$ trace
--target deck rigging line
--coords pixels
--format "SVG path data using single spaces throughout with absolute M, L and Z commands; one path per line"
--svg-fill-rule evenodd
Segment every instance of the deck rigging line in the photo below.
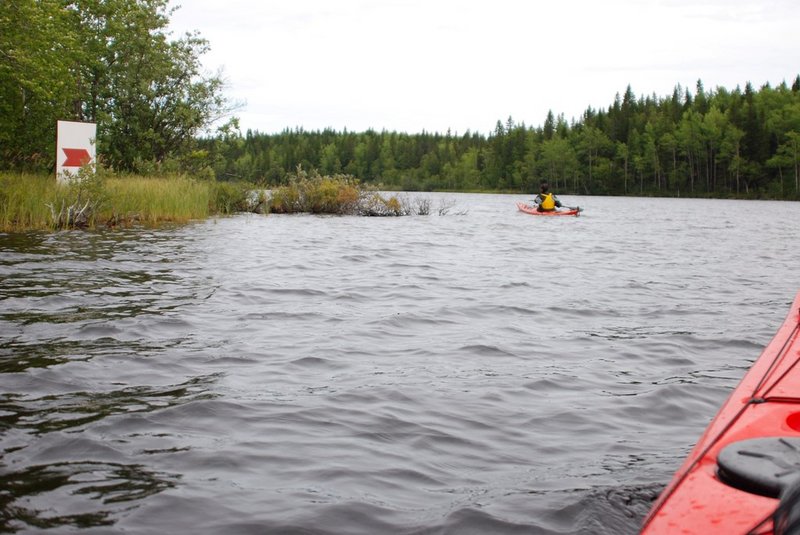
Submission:
M 763 397 L 756 397 L 757 393 L 763 386 L 770 374 L 784 355 L 791 342 L 800 331 L 800 315 L 798 321 L 764 373 L 748 399 L 730 421 L 725 425 L 698 455 L 663 496 L 659 496 L 659 502 L 657 507 L 650 511 L 643 524 L 643 530 L 660 510 L 672 494 L 695 468 L 698 464 L 730 429 L 750 406 L 767 402 L 789 402 L 793 401 L 800 402 L 800 398 L 785 398 L 781 397 L 769 398 L 766 395 L 775 385 L 785 378 L 788 373 L 797 365 L 800 359 L 796 359 L 788 369 L 768 388 Z M 757 524 L 747 535 L 755 534 L 755 530 L 761 528 L 772 516 L 772 512 L 767 518 Z

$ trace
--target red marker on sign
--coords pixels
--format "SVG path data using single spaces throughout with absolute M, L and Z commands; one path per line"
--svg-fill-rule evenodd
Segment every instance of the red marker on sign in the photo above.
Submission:
M 58 182 L 65 182 L 70 180 L 82 166 L 87 166 L 87 173 L 94 173 L 97 160 L 95 140 L 97 139 L 96 124 L 70 121 L 59 121 L 57 123 L 56 148 L 55 158 L 56 162 L 56 178 Z M 4 1 L 0 0 L 0 5 Z
M 91 157 L 89 153 L 86 149 L 62 148 L 67 158 L 62 165 L 64 167 L 78 167 L 87 164 L 91 161 Z

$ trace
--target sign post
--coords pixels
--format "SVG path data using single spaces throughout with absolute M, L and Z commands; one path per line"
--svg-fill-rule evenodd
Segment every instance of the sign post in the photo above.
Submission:
M 88 166 L 94 173 L 96 161 L 96 124 L 66 121 L 57 121 L 56 161 L 56 178 L 58 182 L 64 182 L 76 176 L 81 167 Z

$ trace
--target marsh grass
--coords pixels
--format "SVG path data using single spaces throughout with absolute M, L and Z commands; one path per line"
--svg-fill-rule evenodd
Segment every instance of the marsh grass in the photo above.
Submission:
M 181 224 L 215 215 L 242 212 L 304 213 L 379 216 L 430 215 L 431 203 L 426 199 L 409 200 L 407 196 L 394 194 L 387 197 L 373 189 L 364 186 L 351 175 L 322 176 L 314 171 L 308 173 L 298 167 L 297 173 L 290 177 L 289 183 L 274 189 L 270 194 L 259 192 L 250 184 L 196 180 L 184 175 L 154 177 L 130 176 L 108 176 L 103 172 L 82 176 L 66 184 L 58 184 L 52 176 L 42 175 L 0 173 L 0 232 L 73 228 L 88 228 L 139 225 L 154 226 L 166 222 Z M 441 216 L 447 212 L 449 206 L 438 211 Z
M 98 213 L 97 220 L 109 224 L 122 224 L 136 222 L 153 225 L 163 222 L 185 223 L 191 220 L 207 218 L 210 212 L 211 183 L 197 181 L 181 176 L 166 178 L 129 177 L 106 179 L 107 200 Z
M 65 205 L 73 192 L 68 186 L 58 186 L 52 176 L 47 176 L 28 174 L 0 174 L 0 231 L 33 230 L 54 229 L 53 218 L 53 207 Z
M 133 176 L 119 177 L 105 177 L 100 173 L 85 180 L 76 180 L 66 184 L 58 184 L 52 176 L 24 174 L 0 173 L 0 231 L 50 230 L 64 228 L 92 228 L 102 226 L 125 226 L 133 224 L 155 225 L 166 222 L 183 223 L 217 214 L 227 214 L 249 208 L 248 194 L 252 187 L 247 185 L 198 181 L 182 175 L 153 178 Z

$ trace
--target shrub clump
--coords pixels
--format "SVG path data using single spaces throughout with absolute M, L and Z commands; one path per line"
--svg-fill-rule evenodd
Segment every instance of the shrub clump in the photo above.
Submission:
M 269 204 L 271 213 L 298 213 L 302 212 L 320 214 L 351 214 L 357 211 L 361 195 L 361 188 L 358 180 L 351 176 L 339 174 L 331 176 L 322 176 L 316 171 L 309 173 L 298 166 L 297 172 L 289 177 L 289 183 L 272 190 Z
M 49 224 L 51 228 L 56 230 L 65 229 L 94 227 L 98 214 L 105 208 L 108 197 L 104 173 L 94 171 L 87 167 L 82 167 L 75 175 L 68 178 L 65 184 L 59 184 L 56 188 L 53 200 L 44 204 L 49 208 L 51 217 Z
M 252 196 L 250 190 L 250 185 L 238 182 L 210 182 L 211 188 L 209 199 L 209 213 L 228 215 L 240 212 L 247 212 L 254 211 L 258 203 L 259 199 Z
M 398 216 L 409 215 L 413 213 L 411 207 L 406 198 L 400 198 L 394 195 L 388 198 L 386 198 L 376 192 L 364 194 L 358 213 L 365 216 Z
M 270 213 L 300 213 L 381 216 L 398 216 L 411 214 L 413 211 L 408 201 L 394 196 L 386 198 L 379 193 L 366 188 L 354 176 L 342 174 L 321 176 L 317 171 L 307 172 L 298 166 L 297 172 L 289 177 L 289 184 L 272 189 L 269 203 Z

